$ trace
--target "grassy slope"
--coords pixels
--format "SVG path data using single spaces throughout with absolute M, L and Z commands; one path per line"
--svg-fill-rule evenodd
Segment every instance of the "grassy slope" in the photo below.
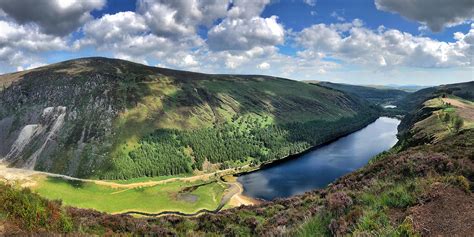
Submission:
M 465 223 L 472 223 L 474 217 L 472 188 L 474 179 L 473 158 L 474 150 L 474 131 L 470 126 L 472 119 L 465 117 L 467 124 L 459 131 L 455 131 L 433 143 L 418 145 L 417 141 L 412 141 L 403 147 L 399 146 L 378 156 L 367 166 L 336 181 L 326 189 L 313 191 L 300 196 L 269 202 L 253 207 L 244 207 L 228 210 L 216 215 L 205 215 L 195 218 L 163 217 L 153 221 L 124 217 L 104 215 L 91 211 L 72 209 L 68 211 L 77 229 L 78 223 L 88 223 L 82 225 L 82 231 L 90 233 L 102 233 L 107 230 L 119 233 L 133 232 L 137 234 L 156 234 L 163 235 L 177 233 L 184 235 L 193 233 L 197 235 L 216 234 L 233 236 L 252 235 L 279 235 L 304 236 L 344 234 L 378 235 L 387 236 L 415 236 L 421 233 L 428 235 L 469 235 L 474 230 Z M 423 122 L 437 112 L 447 109 L 435 101 L 429 101 L 412 112 L 415 122 Z M 429 116 L 416 112 L 424 107 L 437 107 Z M 463 116 L 464 109 L 454 106 L 447 110 Z M 411 123 L 408 129 L 413 129 L 416 123 Z
M 411 93 L 401 100 L 396 103 L 397 106 L 408 111 L 412 111 L 418 108 L 421 104 L 430 99 L 438 97 L 444 94 L 451 94 L 458 97 L 469 100 L 474 100 L 474 81 L 471 82 L 443 85 L 435 87 L 431 87 L 420 90 L 415 93 Z
M 345 84 L 341 84 L 328 82 L 318 82 L 317 85 L 319 85 L 330 88 L 342 91 L 353 94 L 379 105 L 385 105 L 392 104 L 402 99 L 410 93 L 402 90 L 386 88 L 377 88 L 366 86 L 361 86 Z
M 216 169 L 223 163 L 222 158 L 211 160 L 208 154 L 218 154 L 222 157 L 229 157 L 222 150 L 196 143 L 200 138 L 192 137 L 195 130 L 206 136 L 213 134 L 225 138 L 223 142 L 233 147 L 253 146 L 256 154 L 245 154 L 241 157 L 228 158 L 226 166 L 252 160 L 260 161 L 277 158 L 300 151 L 365 125 L 376 113 L 359 99 L 334 90 L 285 79 L 265 76 L 210 75 L 150 67 L 125 61 L 100 58 L 91 58 L 64 62 L 25 72 L 1 76 L 0 80 L 6 85 L 15 82 L 0 93 L 0 121 L 14 120 L 9 130 L 7 141 L 13 141 L 25 125 L 37 122 L 37 117 L 47 106 L 67 106 L 67 117 L 60 131 L 39 156 L 35 169 L 83 177 L 108 178 L 127 178 L 188 173 L 197 169 Z M 309 138 L 294 138 L 302 129 L 291 130 L 287 125 L 295 122 L 305 125 L 304 129 L 325 127 L 311 121 L 321 121 L 330 123 L 335 127 L 334 132 L 326 131 L 320 142 Z M 176 144 L 165 144 L 159 140 L 156 145 L 164 145 L 157 151 L 142 149 L 148 141 L 147 137 L 159 131 L 177 133 Z M 21 166 L 46 140 L 45 136 L 28 145 L 15 165 Z M 276 135 L 279 143 L 270 147 L 255 133 Z M 231 129 L 232 138 L 239 142 L 227 141 L 226 126 Z M 192 152 L 197 150 L 207 150 L 199 157 Z M 217 164 L 204 167 L 206 160 Z M 131 158 L 132 151 L 140 155 Z M 245 144 L 240 144 L 245 139 Z

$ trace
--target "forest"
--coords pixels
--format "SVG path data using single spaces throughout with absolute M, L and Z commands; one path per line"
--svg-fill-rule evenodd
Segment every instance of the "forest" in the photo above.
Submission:
M 206 128 L 192 130 L 158 129 L 152 133 L 140 139 L 139 144 L 117 160 L 122 163 L 105 173 L 101 178 L 110 179 L 127 179 L 136 177 L 149 176 L 175 175 L 189 173 L 195 170 L 203 170 L 203 165 L 206 161 L 214 164 L 218 164 L 220 169 L 238 166 L 244 164 L 257 165 L 298 153 L 310 148 L 359 129 L 374 120 L 377 116 L 375 110 L 357 114 L 355 117 L 345 117 L 334 121 L 320 120 L 315 120 L 307 122 L 296 122 L 281 124 L 268 123 L 268 117 L 254 114 L 237 118 L 231 121 Z M 122 169 L 116 167 L 127 167 Z

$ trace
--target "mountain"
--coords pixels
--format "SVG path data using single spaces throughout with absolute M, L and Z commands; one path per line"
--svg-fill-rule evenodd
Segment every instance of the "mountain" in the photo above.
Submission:
M 122 60 L 102 58 L 84 58 L 59 63 L 31 70 L 0 76 L 0 157 L 12 166 L 82 177 L 114 179 L 125 179 L 134 177 L 172 175 L 227 168 L 249 164 L 255 165 L 296 153 L 361 128 L 377 117 L 378 111 L 358 97 L 318 85 L 312 85 L 287 79 L 256 75 L 213 75 L 151 67 Z
M 382 153 L 373 158 L 368 165 L 337 180 L 325 188 L 289 198 L 265 202 L 254 206 L 244 206 L 223 211 L 216 214 L 205 214 L 190 218 L 169 215 L 155 218 L 136 218 L 126 215 L 110 215 L 91 210 L 65 207 L 55 202 L 45 200 L 25 189 L 20 190 L 16 187 L 0 184 L 0 201 L 5 204 L 0 207 L 0 214 L 6 218 L 0 222 L 7 234 L 41 233 L 45 231 L 60 233 L 102 234 L 106 233 L 169 236 L 183 235 L 250 236 L 401 236 L 470 236 L 474 231 L 473 226 L 465 224 L 474 222 L 474 125 L 474 100 L 467 99 L 472 91 L 471 82 L 434 88 L 432 93 L 425 91 L 420 92 L 427 99 L 416 104 L 402 122 L 408 125 L 400 131 L 414 132 L 424 130 L 426 135 L 438 138 L 429 140 L 419 136 L 409 137 L 401 136 L 398 144 L 390 150 Z M 463 122 L 460 127 L 453 126 L 452 121 L 444 119 L 446 114 L 450 114 L 449 118 L 459 117 Z M 446 88 L 459 88 L 457 95 L 438 93 Z M 425 114 L 419 113 L 420 109 L 429 112 Z M 53 216 L 62 218 L 49 218 Z
M 403 90 L 387 88 L 383 87 L 382 88 L 378 88 L 367 86 L 361 86 L 355 85 L 326 82 L 321 81 L 314 84 L 316 84 L 325 87 L 334 89 L 338 90 L 358 96 L 376 104 L 381 105 L 387 105 L 395 103 L 397 101 L 402 99 L 410 93 Z
M 382 88 L 387 88 L 401 90 L 408 92 L 416 92 L 416 91 L 430 87 L 434 87 L 433 86 L 429 86 L 415 85 L 401 85 L 393 84 L 390 84 L 382 86 Z
M 474 81 L 469 82 L 460 83 L 444 85 L 422 89 L 414 93 L 408 95 L 404 98 L 400 100 L 395 103 L 398 107 L 402 108 L 408 111 L 411 111 L 417 107 L 422 106 L 423 102 L 428 100 L 432 98 L 444 95 L 452 95 L 468 100 L 474 100 Z

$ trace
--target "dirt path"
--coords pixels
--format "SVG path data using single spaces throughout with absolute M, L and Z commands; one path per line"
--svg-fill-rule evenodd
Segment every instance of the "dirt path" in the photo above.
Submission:
M 474 232 L 474 195 L 471 193 L 463 191 L 457 188 L 446 186 L 442 184 L 438 184 L 433 187 L 423 204 L 410 208 L 409 213 L 413 221 L 415 229 L 420 232 L 424 236 L 472 236 Z
M 474 120 L 474 105 L 472 104 L 465 103 L 459 100 L 454 99 L 450 98 L 442 98 L 443 102 L 448 103 L 455 107 L 459 108 L 458 112 L 461 117 L 468 120 Z
M 110 181 L 99 180 L 85 179 L 77 178 L 65 175 L 51 173 L 38 171 L 21 169 L 15 168 L 9 168 L 6 164 L 0 163 L 0 177 L 8 181 L 18 180 L 21 181 L 34 182 L 33 176 L 38 175 L 42 175 L 61 178 L 69 180 L 87 182 L 91 182 L 96 184 L 110 187 L 115 188 L 123 188 L 128 189 L 133 188 L 155 186 L 161 184 L 165 184 L 171 182 L 180 181 L 187 182 L 191 182 L 203 180 L 207 180 L 216 176 L 234 172 L 236 171 L 233 169 L 229 169 L 188 177 L 164 179 L 166 180 L 138 182 L 127 184 L 123 184 L 117 183 Z M 26 186 L 32 186 L 35 184 L 25 185 Z

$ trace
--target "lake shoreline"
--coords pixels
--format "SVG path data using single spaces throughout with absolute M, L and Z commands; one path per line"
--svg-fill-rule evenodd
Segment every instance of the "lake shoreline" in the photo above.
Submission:
M 382 115 L 372 120 L 368 124 L 322 144 L 310 148 L 304 151 L 270 163 L 264 164 L 252 170 L 246 170 L 237 174 L 238 180 L 245 188 L 244 193 L 245 196 L 259 200 L 270 201 L 276 198 L 281 198 L 290 197 L 310 190 L 322 188 L 328 185 L 339 177 L 365 166 L 370 159 L 381 152 L 390 148 L 397 142 L 398 126 L 400 119 Z M 372 143 L 376 146 L 366 145 Z
M 363 129 L 373 123 L 378 119 L 384 117 L 390 117 L 388 116 L 379 116 L 372 119 L 368 120 L 368 122 L 355 129 L 351 130 L 333 138 L 325 142 L 318 145 L 312 146 L 302 151 L 297 153 L 291 154 L 282 158 L 266 162 L 261 164 L 257 167 L 253 168 L 250 170 L 241 171 L 234 174 L 234 176 L 238 177 L 244 175 L 252 173 L 281 164 L 282 163 L 299 158 L 301 156 L 311 152 L 322 147 L 332 143 L 340 139 L 348 136 L 353 133 Z

